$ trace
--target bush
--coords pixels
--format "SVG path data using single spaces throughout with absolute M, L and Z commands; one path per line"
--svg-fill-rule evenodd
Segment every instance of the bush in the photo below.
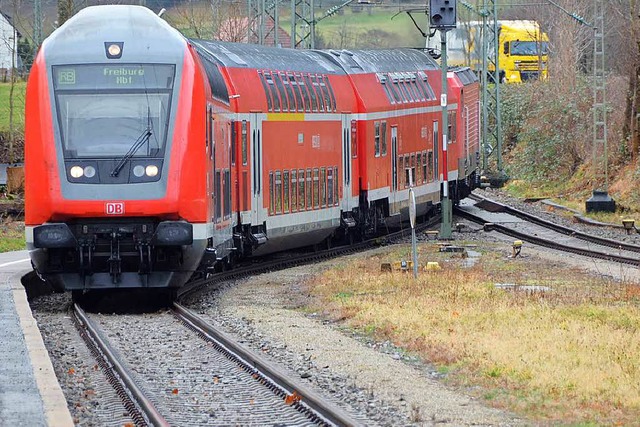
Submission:
M 582 163 L 590 159 L 592 144 L 592 89 L 585 79 L 578 79 L 577 87 L 561 90 L 551 82 L 533 82 L 522 85 L 503 85 L 502 114 L 505 146 L 508 150 L 507 172 L 511 177 L 530 181 L 567 180 L 576 172 Z

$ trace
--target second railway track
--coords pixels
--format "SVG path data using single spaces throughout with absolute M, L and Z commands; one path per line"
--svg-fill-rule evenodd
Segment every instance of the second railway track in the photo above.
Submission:
M 640 246 L 596 236 L 553 223 L 533 215 L 492 200 L 475 196 L 463 200 L 460 205 L 455 211 L 456 215 L 482 225 L 488 232 L 493 230 L 512 237 L 552 249 L 599 259 L 632 265 L 640 265 Z

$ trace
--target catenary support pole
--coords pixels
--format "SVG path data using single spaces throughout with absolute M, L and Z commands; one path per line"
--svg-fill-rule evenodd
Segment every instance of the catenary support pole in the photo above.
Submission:
M 448 93 L 447 74 L 448 70 L 447 57 L 447 30 L 441 28 L 440 32 L 441 36 L 441 58 L 442 80 L 441 106 L 442 108 L 442 126 L 441 130 L 442 152 L 442 168 L 443 172 L 442 185 L 443 194 L 442 203 L 442 218 L 441 227 L 439 235 L 440 239 L 451 239 L 452 235 L 452 207 L 449 195 L 448 166 L 447 154 L 448 136 Z M 434 144 L 438 143 L 436 140 Z

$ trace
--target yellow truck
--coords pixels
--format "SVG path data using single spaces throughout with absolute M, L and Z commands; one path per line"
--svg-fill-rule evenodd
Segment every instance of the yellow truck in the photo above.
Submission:
M 547 79 L 548 44 L 548 37 L 540 28 L 537 22 L 529 20 L 502 20 L 498 23 L 499 45 L 499 81 L 506 83 L 520 83 L 528 80 Z M 478 73 L 482 67 L 482 42 L 480 38 L 482 23 L 478 21 L 470 21 L 468 22 L 459 22 L 457 28 L 447 33 L 447 60 L 449 66 L 468 66 Z M 440 52 L 440 37 L 438 33 L 436 36 L 427 39 L 427 48 Z M 496 72 L 492 61 L 488 61 L 489 72 Z M 493 50 L 488 53 L 493 59 Z

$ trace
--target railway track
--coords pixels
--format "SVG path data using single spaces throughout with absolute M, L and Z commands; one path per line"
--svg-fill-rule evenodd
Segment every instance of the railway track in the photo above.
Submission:
M 223 282 L 242 278 L 261 273 L 280 270 L 306 264 L 314 263 L 374 248 L 382 245 L 395 243 L 411 236 L 411 229 L 407 228 L 382 236 L 345 246 L 340 246 L 310 253 L 298 253 L 287 256 L 261 260 L 257 263 L 246 263 L 234 269 L 214 274 L 209 277 L 188 282 L 177 292 L 178 302 L 192 297 L 199 292 Z M 419 233 L 435 226 L 441 221 L 439 214 L 424 222 L 416 224 L 415 232 Z
M 482 225 L 486 231 L 496 231 L 517 239 L 556 250 L 619 263 L 640 266 L 640 246 L 630 244 L 592 235 L 567 227 L 553 223 L 533 215 L 492 200 L 473 195 L 455 209 L 455 214 L 461 217 Z
M 200 425 L 274 425 L 359 425 L 360 423 L 339 407 L 296 381 L 266 359 L 251 351 L 176 302 L 170 313 L 146 316 L 143 320 L 138 315 L 133 322 L 125 316 L 115 316 L 111 319 L 93 319 L 76 304 L 73 310 L 77 327 L 111 384 L 116 390 L 134 423 L 139 426 Z M 172 348 L 172 343 L 153 342 L 156 338 L 146 339 L 135 334 L 145 335 L 154 328 L 159 329 L 159 335 L 178 337 L 182 348 Z M 146 348 L 136 352 L 130 346 L 132 342 L 145 343 Z M 123 324 L 132 323 L 122 332 Z M 149 356 L 142 361 L 146 352 Z

